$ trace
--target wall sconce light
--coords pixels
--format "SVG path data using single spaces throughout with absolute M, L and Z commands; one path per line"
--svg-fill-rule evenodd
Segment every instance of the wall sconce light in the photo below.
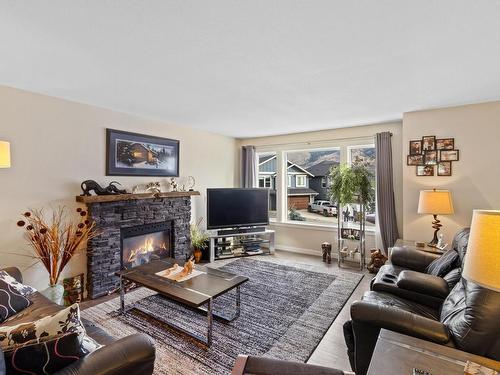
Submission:
M 10 145 L 10 143 L 6 141 L 0 141 L 0 168 L 10 168 L 11 166 Z

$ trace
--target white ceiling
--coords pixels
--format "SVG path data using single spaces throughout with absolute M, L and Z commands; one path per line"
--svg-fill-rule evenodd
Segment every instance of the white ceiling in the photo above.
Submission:
M 500 99 L 500 0 L 388 0 L 344 1 L 252 0 L 148 0 L 70 0 L 1 0 L 0 5 L 0 84 L 159 119 L 166 122 L 203 129 L 236 137 L 251 137 L 366 124 L 401 118 L 403 112 L 432 107 Z

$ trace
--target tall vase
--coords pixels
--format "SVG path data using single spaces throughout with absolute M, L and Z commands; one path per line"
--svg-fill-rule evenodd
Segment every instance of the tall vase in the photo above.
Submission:
M 59 305 L 62 305 L 62 300 L 64 292 L 64 288 L 63 285 L 59 284 L 54 284 L 56 285 L 49 285 L 48 288 L 47 288 L 40 292 L 43 295 L 53 302 Z

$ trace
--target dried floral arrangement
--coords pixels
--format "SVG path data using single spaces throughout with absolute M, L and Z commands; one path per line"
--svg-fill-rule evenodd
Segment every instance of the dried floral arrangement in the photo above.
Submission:
M 33 257 L 39 260 L 44 266 L 49 274 L 49 285 L 52 286 L 56 285 L 61 274 L 66 266 L 85 241 L 95 237 L 99 234 L 95 227 L 95 222 L 91 222 L 87 217 L 87 212 L 80 208 L 76 210 L 79 215 L 79 221 L 75 222 L 69 219 L 65 207 L 60 207 L 53 212 L 51 221 L 47 221 L 42 210 L 35 209 L 28 211 L 23 214 L 23 219 L 18 221 L 17 225 L 25 229 L 25 236 L 33 249 L 35 254 Z

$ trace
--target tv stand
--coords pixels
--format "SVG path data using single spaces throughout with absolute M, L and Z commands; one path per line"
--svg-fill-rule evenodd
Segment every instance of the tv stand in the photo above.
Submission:
M 230 235 L 238 235 L 248 233 L 256 233 L 265 232 L 265 227 L 249 227 L 245 228 L 235 228 L 220 230 L 216 231 L 219 236 Z
M 226 233 L 229 231 L 219 231 L 215 234 L 210 235 L 210 263 L 216 260 L 265 254 L 274 254 L 275 250 L 275 231 L 263 228 L 258 231 L 247 231 L 245 232 L 229 230 L 232 233 Z M 258 229 L 256 228 L 244 228 L 247 229 Z M 227 232 L 222 235 L 221 232 Z

